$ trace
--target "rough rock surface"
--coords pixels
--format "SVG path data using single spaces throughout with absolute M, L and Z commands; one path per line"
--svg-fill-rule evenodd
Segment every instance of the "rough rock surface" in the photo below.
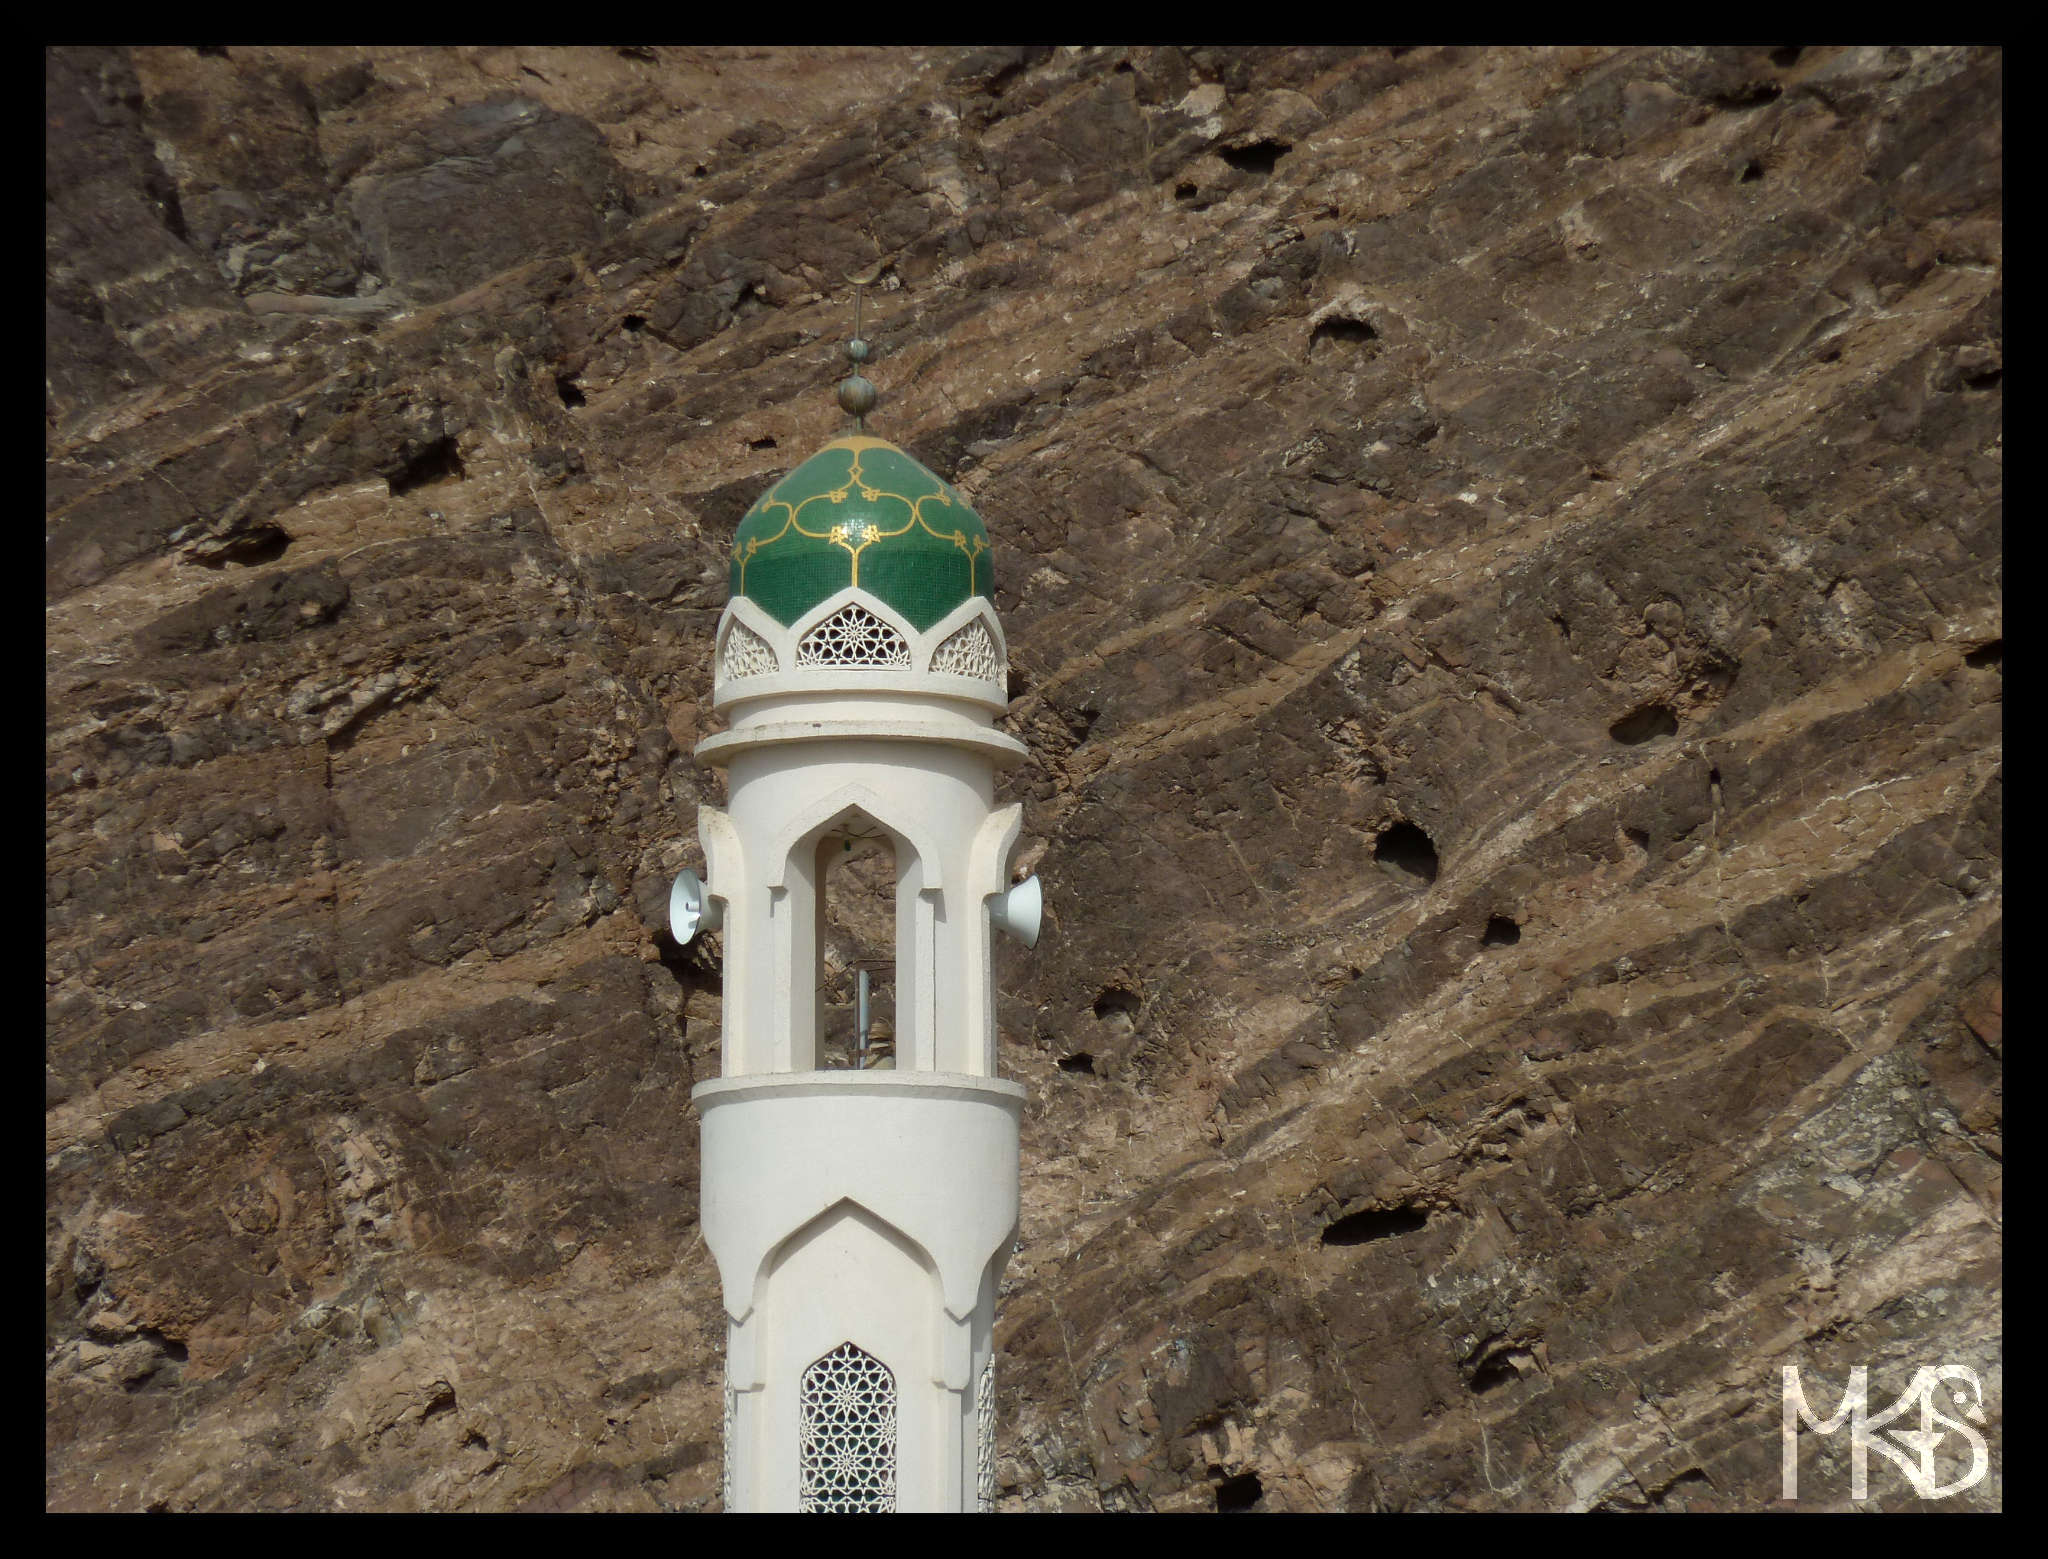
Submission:
M 757 491 L 843 425 L 830 400 L 852 271 L 883 261 L 871 315 L 882 432 L 958 483 L 991 522 L 1026 766 L 1012 780 L 1049 901 L 1048 936 L 1001 966 L 1005 1068 L 1028 1085 L 1024 1227 L 999 1326 L 1002 1509 L 1763 1508 L 1780 1497 L 1780 1370 L 1796 1364 L 1827 1411 L 1859 1363 L 1886 1405 L 1920 1364 L 1968 1364 L 1986 1382 L 1993 1474 L 1943 1505 L 1999 1505 L 2001 59 L 1993 52 L 1900 49 L 717 51 L 618 50 L 61 49 L 47 55 L 47 1501 L 57 1509 L 715 1509 L 721 1326 L 696 1211 L 694 1084 L 717 1066 L 716 949 L 680 953 L 660 929 L 663 890 L 722 780 L 694 766 L 730 528 Z M 1848 1504 L 1847 1436 L 1805 1443 L 1800 1506 Z M 1930 1505 L 1873 1457 L 1869 1505 Z

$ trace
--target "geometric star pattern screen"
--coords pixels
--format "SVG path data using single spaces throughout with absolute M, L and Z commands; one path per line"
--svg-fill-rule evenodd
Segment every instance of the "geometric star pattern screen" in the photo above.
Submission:
M 1003 669 L 998 659 L 994 643 L 984 623 L 978 617 L 950 636 L 935 652 L 930 667 L 932 672 L 966 676 L 992 682 L 1001 682 Z
M 742 623 L 735 622 L 728 633 L 724 651 L 724 671 L 727 679 L 773 674 L 779 669 L 773 649 L 757 634 Z
M 897 1416 L 896 1387 L 889 1368 L 848 1341 L 815 1361 L 805 1372 L 801 1383 L 800 1470 L 800 1511 L 822 1513 L 891 1513 L 895 1509 Z
M 858 605 L 850 603 L 807 634 L 797 650 L 798 668 L 909 667 L 911 660 L 908 644 L 895 629 Z

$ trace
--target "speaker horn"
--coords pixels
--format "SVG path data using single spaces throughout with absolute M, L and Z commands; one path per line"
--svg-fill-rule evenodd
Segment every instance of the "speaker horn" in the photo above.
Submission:
M 709 897 L 707 888 L 694 872 L 684 868 L 673 883 L 669 904 L 669 912 L 672 935 L 679 945 L 688 945 L 698 932 L 716 930 L 722 925 L 723 905 Z
M 1034 947 L 1041 930 L 1043 902 L 1042 890 L 1039 879 L 1034 875 L 1011 887 L 999 896 L 991 895 L 990 912 L 992 926 L 1005 932 L 1028 949 Z

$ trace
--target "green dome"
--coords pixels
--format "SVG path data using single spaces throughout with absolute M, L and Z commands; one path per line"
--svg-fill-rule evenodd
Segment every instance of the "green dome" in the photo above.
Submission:
M 972 596 L 992 597 L 992 568 L 986 527 L 958 491 L 890 442 L 866 436 L 849 436 L 830 443 L 770 488 L 739 522 L 731 553 L 730 594 L 749 598 L 784 626 L 849 585 L 857 586 L 898 612 L 921 633 Z

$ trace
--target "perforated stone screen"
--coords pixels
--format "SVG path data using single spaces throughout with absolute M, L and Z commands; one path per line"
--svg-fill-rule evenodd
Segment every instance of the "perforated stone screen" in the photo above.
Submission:
M 995 644 L 984 623 L 978 618 L 950 635 L 934 653 L 930 668 L 932 672 L 967 676 L 991 682 L 1001 682 L 1004 669 L 997 653 Z
M 769 644 L 743 623 L 735 622 L 728 633 L 723 652 L 723 672 L 727 679 L 773 674 L 779 669 L 775 653 Z
M 995 1493 L 995 1416 L 993 1382 L 993 1353 L 984 1360 L 977 1390 L 978 1465 L 977 1495 L 978 1507 L 983 1512 L 991 1511 Z
M 886 1366 L 848 1341 L 817 1360 L 806 1370 L 801 1383 L 800 1472 L 800 1509 L 807 1513 L 889 1513 L 895 1509 L 896 1477 L 897 1403 L 894 1377 Z
M 732 1508 L 734 1468 L 734 1434 L 736 1418 L 736 1393 L 729 1383 L 724 1390 L 722 1501 L 725 1510 Z
M 856 603 L 850 603 L 811 630 L 799 644 L 796 658 L 798 669 L 838 669 L 872 667 L 910 667 L 911 661 L 908 643 L 898 631 Z

